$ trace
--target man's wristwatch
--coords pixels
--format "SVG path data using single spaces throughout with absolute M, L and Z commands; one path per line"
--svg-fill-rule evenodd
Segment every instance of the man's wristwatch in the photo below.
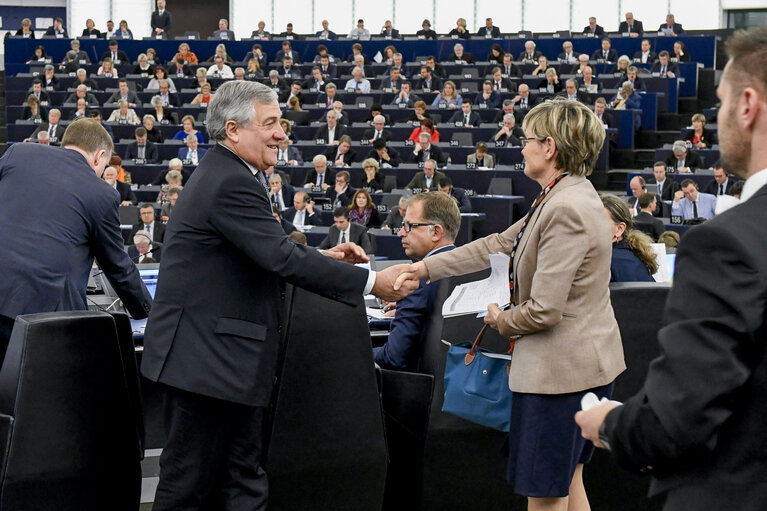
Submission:
M 606 429 L 606 425 L 607 425 L 606 421 L 603 421 L 599 429 L 599 441 L 608 452 L 612 452 L 612 451 Z

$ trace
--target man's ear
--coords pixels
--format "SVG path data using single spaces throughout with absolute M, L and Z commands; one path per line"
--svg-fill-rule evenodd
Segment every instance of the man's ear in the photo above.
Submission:
M 237 123 L 231 120 L 228 120 L 225 126 L 226 135 L 231 141 L 235 143 L 239 142 L 239 127 Z

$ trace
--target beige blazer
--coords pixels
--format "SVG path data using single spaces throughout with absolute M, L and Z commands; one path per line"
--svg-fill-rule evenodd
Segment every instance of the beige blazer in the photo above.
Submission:
M 514 261 L 515 284 L 513 309 L 502 312 L 499 318 L 499 332 L 505 336 L 521 335 L 515 346 L 509 380 L 511 390 L 517 392 L 547 394 L 561 394 L 579 391 L 611 383 L 625 368 L 621 338 L 610 300 L 609 289 L 611 257 L 611 238 L 602 203 L 590 182 L 582 176 L 567 176 L 547 195 L 531 218 L 520 242 Z M 425 259 L 431 280 L 478 271 L 489 266 L 489 254 L 500 252 L 510 254 L 516 236 L 521 228 L 521 219 L 504 232 L 491 235 L 450 251 Z

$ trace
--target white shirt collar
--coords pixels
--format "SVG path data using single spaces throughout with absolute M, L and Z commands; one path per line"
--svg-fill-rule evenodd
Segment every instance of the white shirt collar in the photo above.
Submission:
M 767 183 L 767 167 L 757 172 L 747 179 L 743 187 L 740 199 L 743 202 L 749 199 Z

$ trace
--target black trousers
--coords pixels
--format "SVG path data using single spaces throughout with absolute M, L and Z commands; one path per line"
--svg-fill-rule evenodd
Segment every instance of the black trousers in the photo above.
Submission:
M 152 511 L 174 510 L 257 511 L 265 510 L 268 497 L 268 486 L 266 474 L 261 466 L 264 408 L 247 406 L 204 396 L 165 386 L 164 416 L 167 441 L 160 459 L 160 479 Z
M 4 360 L 15 321 L 16 319 L 0 315 L 0 367 L 1 369 Z

